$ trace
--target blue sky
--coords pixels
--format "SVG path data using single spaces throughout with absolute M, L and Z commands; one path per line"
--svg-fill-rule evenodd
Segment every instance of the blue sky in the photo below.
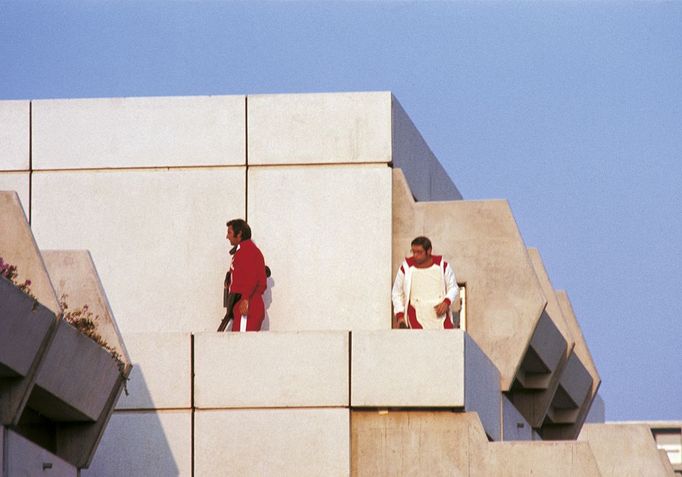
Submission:
M 682 2 L 481 2 L 167 2 L 122 1 L 38 2 L 0 0 L 0 99 L 21 99 L 390 90 L 396 95 L 466 199 L 508 198 L 527 245 L 539 248 L 555 288 L 567 290 L 603 380 L 601 391 L 609 420 L 682 419 L 682 210 Z

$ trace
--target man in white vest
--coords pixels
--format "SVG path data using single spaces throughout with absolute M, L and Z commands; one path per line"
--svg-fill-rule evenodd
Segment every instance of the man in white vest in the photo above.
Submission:
M 453 268 L 440 256 L 432 255 L 432 245 L 430 240 L 426 237 L 421 236 L 414 239 L 411 243 L 412 256 L 405 259 L 398 272 L 392 290 L 392 298 L 395 317 L 400 328 L 425 329 L 450 329 L 455 328 L 451 311 L 458 312 L 461 307 L 461 301 L 459 295 L 459 290 Z

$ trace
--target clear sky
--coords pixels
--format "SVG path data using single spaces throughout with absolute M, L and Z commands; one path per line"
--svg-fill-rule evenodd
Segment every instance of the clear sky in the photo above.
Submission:
M 555 288 L 567 290 L 602 377 L 608 420 L 682 419 L 682 11 L 681 2 L 490 2 L 300 3 L 137 1 L 0 1 L 0 99 L 22 99 L 390 90 L 395 94 L 466 199 L 508 198 L 527 245 L 539 248 Z

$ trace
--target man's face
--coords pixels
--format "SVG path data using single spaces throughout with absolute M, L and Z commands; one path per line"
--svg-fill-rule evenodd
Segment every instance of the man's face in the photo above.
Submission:
M 426 250 L 420 245 L 411 245 L 411 249 L 414 260 L 416 264 L 420 265 L 426 262 L 431 256 L 431 250 Z
M 227 235 L 226 237 L 232 246 L 234 246 L 241 242 L 241 232 L 237 235 L 235 235 L 234 230 L 233 232 L 232 226 L 228 226 L 227 231 Z

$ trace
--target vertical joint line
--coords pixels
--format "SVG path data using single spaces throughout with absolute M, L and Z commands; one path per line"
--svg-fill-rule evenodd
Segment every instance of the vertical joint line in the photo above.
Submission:
M 190 389 L 191 422 L 191 476 L 195 476 L 195 445 L 196 441 L 195 436 L 195 400 L 194 396 L 195 386 L 195 367 L 194 363 L 195 359 L 194 340 L 194 335 L 193 332 L 190 336 L 190 374 L 191 378 Z
M 28 175 L 28 192 L 29 196 L 28 201 L 28 219 L 29 225 L 31 225 L 32 211 L 32 178 L 33 174 L 32 161 L 32 101 L 29 101 L 29 129 L 28 138 L 29 142 L 28 147 L 29 168 Z
M 248 135 L 248 96 L 245 95 L 245 111 L 244 109 L 245 118 L 245 177 L 245 221 L 248 222 L 248 192 L 249 170 L 248 154 L 249 150 Z

